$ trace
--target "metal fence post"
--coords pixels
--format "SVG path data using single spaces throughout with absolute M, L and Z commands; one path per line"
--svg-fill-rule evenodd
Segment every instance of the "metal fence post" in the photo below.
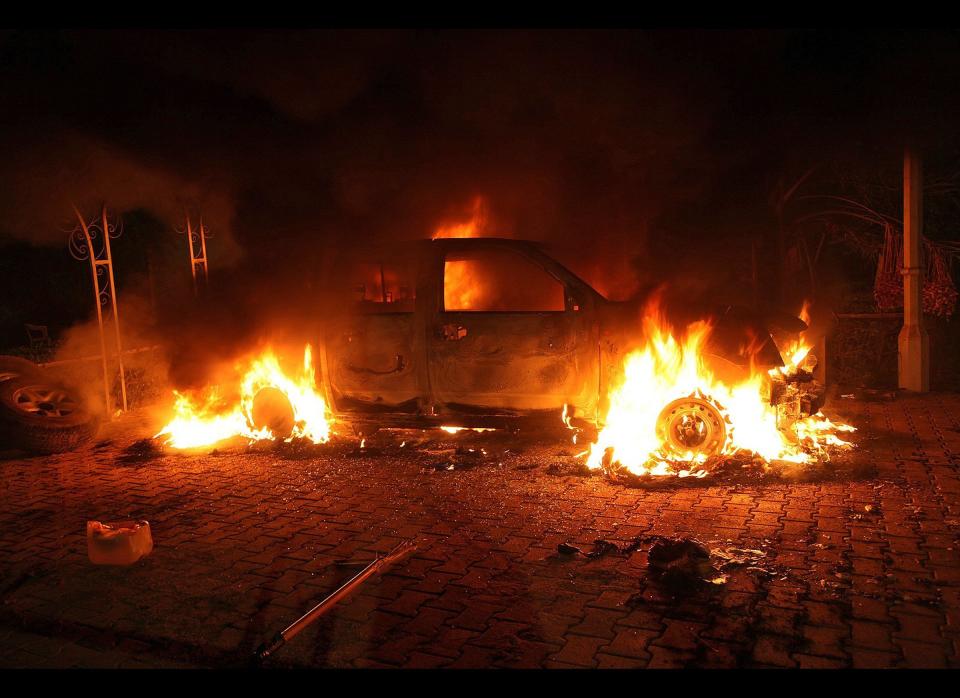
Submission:
M 126 411 L 128 407 L 122 353 L 120 326 L 110 244 L 110 239 L 118 237 L 122 231 L 119 225 L 110 226 L 104 205 L 98 222 L 88 223 L 75 205 L 74 210 L 79 224 L 70 235 L 68 248 L 72 256 L 79 261 L 88 260 L 90 264 L 98 326 L 104 387 L 105 407 L 108 415 L 112 413 L 112 404 L 110 386 L 110 376 L 107 364 L 107 355 L 102 306 L 110 302 L 112 306 L 114 330 L 121 387 L 122 410 Z

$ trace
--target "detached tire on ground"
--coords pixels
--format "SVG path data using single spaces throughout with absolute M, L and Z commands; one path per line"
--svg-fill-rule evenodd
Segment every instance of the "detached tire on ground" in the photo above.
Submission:
M 58 453 L 72 450 L 95 437 L 100 421 L 86 409 L 81 398 L 72 390 L 45 376 L 37 369 L 35 374 L 26 373 L 0 380 L 0 443 L 3 447 L 16 448 L 38 453 Z
M 42 369 L 34 363 L 26 359 L 14 356 L 0 355 L 0 383 L 12 379 L 23 377 L 38 377 L 42 376 Z

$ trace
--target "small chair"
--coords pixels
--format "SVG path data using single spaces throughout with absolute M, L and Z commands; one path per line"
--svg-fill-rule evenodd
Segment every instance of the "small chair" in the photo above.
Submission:
M 25 324 L 29 342 L 31 356 L 33 360 L 37 362 L 41 361 L 52 348 L 52 343 L 49 337 L 48 327 L 39 325 Z

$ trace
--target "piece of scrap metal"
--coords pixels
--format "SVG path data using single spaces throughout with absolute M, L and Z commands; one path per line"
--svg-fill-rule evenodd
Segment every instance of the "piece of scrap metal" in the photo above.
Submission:
M 273 654 L 313 622 L 334 607 L 334 605 L 354 592 L 363 582 L 401 560 L 413 552 L 417 546 L 411 541 L 404 541 L 384 556 L 378 556 L 361 571 L 291 624 L 257 649 L 254 655 L 254 661 L 261 662 Z

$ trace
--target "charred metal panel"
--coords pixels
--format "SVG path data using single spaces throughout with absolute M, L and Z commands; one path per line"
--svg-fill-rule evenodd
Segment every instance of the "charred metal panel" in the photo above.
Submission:
M 801 370 L 788 376 L 775 372 L 765 386 L 769 401 L 777 408 L 778 426 L 782 429 L 787 428 L 795 422 L 815 414 L 820 410 L 824 403 L 826 391 L 824 386 L 813 378 L 812 372 Z
M 327 345 L 332 387 L 335 392 L 355 402 L 383 405 L 399 405 L 419 397 L 416 367 L 418 360 L 413 347 L 414 313 L 355 315 L 337 322 L 330 333 Z
M 441 402 L 523 410 L 560 409 L 567 403 L 589 406 L 591 394 L 595 391 L 595 373 L 592 368 L 589 332 L 573 313 L 444 313 L 437 332 L 431 339 L 430 375 L 435 397 Z
M 609 411 L 609 394 L 623 378 L 623 363 L 638 335 L 640 326 L 640 304 L 635 302 L 605 302 L 598 305 L 596 311 L 598 326 L 598 382 L 597 421 Z

